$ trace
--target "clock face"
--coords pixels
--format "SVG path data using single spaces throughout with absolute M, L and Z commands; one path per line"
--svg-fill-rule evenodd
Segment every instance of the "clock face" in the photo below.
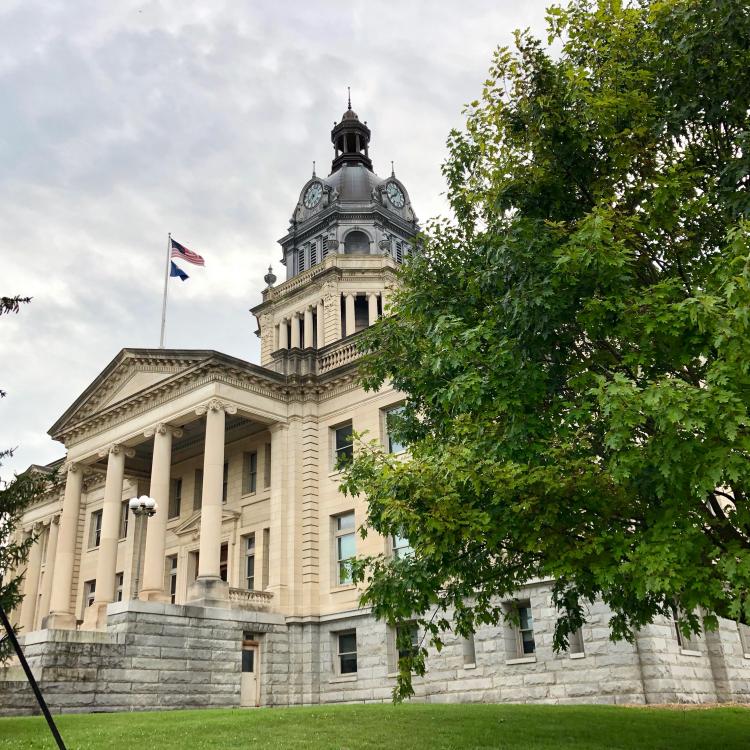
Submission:
M 322 196 L 323 190 L 321 183 L 315 182 L 309 186 L 304 195 L 303 200 L 304 206 L 309 209 L 314 208 L 320 201 Z
M 386 192 L 391 203 L 397 208 L 402 208 L 405 204 L 405 198 L 403 193 L 399 187 L 395 182 L 389 182 L 386 187 Z

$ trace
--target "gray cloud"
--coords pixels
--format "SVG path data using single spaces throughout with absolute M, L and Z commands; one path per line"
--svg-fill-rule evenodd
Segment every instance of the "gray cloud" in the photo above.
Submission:
M 372 154 L 377 172 L 387 173 L 392 158 L 422 220 L 445 211 L 440 166 L 449 129 L 461 125 L 463 104 L 479 94 L 495 46 L 512 43 L 512 29 L 529 26 L 543 35 L 544 2 L 429 2 L 389 3 L 356 2 L 282 3 L 238 2 L 187 3 L 170 0 L 114 3 L 23 0 L 0 4 L 0 251 L 3 294 L 29 293 L 35 300 L 18 315 L 0 320 L 0 385 L 10 393 L 0 404 L 0 446 L 21 446 L 2 474 L 62 456 L 63 448 L 46 437 L 46 430 L 123 346 L 157 346 L 167 231 L 208 258 L 206 269 L 188 268 L 189 282 L 171 282 L 166 345 L 215 349 L 256 361 L 255 322 L 246 310 L 259 301 L 263 273 L 271 262 L 279 273 L 277 239 L 284 234 L 300 188 L 316 160 L 319 173 L 327 173 L 331 160 L 330 128 L 344 110 L 346 86 L 352 85 L 354 107 L 373 130 Z

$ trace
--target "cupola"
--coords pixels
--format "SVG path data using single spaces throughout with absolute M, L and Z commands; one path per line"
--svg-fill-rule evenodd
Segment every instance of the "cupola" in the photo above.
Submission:
M 331 171 L 335 172 L 344 165 L 364 165 L 368 170 L 372 170 L 372 165 L 368 151 L 371 132 L 365 123 L 360 122 L 357 114 L 352 110 L 350 94 L 348 100 L 348 108 L 343 115 L 341 121 L 335 125 L 331 132 L 331 138 L 335 153 Z

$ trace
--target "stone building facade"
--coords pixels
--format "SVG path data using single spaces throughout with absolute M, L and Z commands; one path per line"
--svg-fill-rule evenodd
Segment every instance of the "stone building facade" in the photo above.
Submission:
M 352 430 L 380 438 L 389 450 L 401 450 L 388 435 L 388 412 L 401 404 L 402 395 L 388 388 L 366 394 L 357 383 L 357 334 L 385 313 L 398 266 L 412 252 L 418 227 L 408 192 L 394 174 L 384 179 L 374 174 L 369 154 L 370 130 L 349 107 L 331 133 L 335 156 L 329 177 L 312 176 L 303 187 L 281 246 L 288 278 L 279 285 L 270 270 L 262 303 L 253 309 L 261 343 L 260 365 L 212 351 L 124 349 L 49 430 L 67 449 L 65 461 L 36 471 L 58 470 L 58 485 L 26 511 L 23 532 L 37 536 L 25 570 L 25 600 L 14 616 L 21 627 L 27 655 L 54 710 L 81 711 L 218 706 L 264 706 L 390 700 L 397 665 L 396 634 L 358 606 L 358 591 L 349 579 L 346 561 L 355 554 L 404 554 L 409 541 L 355 534 L 366 515 L 365 501 L 340 494 L 337 459 L 352 452 Z M 555 616 L 548 582 L 539 581 L 506 604 L 518 610 L 521 624 L 482 627 L 471 640 L 454 639 L 429 660 L 427 674 L 414 682 L 419 700 L 649 703 L 745 700 L 750 690 L 750 632 L 724 620 L 719 631 L 686 643 L 671 620 L 641 630 L 633 644 L 609 642 L 606 607 L 598 605 L 566 654 L 551 650 Z M 27 713 L 34 704 L 16 665 L 0 675 L 0 713 Z M 128 514 L 128 499 L 146 494 L 158 501 L 158 511 L 148 522 Z

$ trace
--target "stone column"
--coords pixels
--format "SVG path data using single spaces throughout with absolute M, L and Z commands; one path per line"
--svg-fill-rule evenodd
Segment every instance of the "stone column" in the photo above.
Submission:
M 270 514 L 269 576 L 267 590 L 273 594 L 273 605 L 276 610 L 286 612 L 288 604 L 289 590 L 288 582 L 291 571 L 288 566 L 289 516 L 292 511 L 293 498 L 289 498 L 289 467 L 294 467 L 294 450 L 289 437 L 289 424 L 277 423 L 270 426 L 271 448 L 273 457 L 269 507 Z
M 50 607 L 52 587 L 52 581 L 55 568 L 56 552 L 58 543 L 59 527 L 59 516 L 54 516 L 50 521 L 49 525 L 46 556 L 45 563 L 45 572 L 40 603 L 39 612 L 43 622 L 49 613 Z
M 308 305 L 304 312 L 304 347 L 309 348 L 313 346 L 313 315 L 312 306 Z
M 42 529 L 41 524 L 35 524 L 30 533 L 35 539 L 30 551 L 24 581 L 24 598 L 21 605 L 20 618 L 20 625 L 24 634 L 34 630 L 35 614 L 37 602 L 39 578 L 40 577 L 42 545 L 40 537 Z
M 377 303 L 378 297 L 377 293 L 369 293 L 368 296 L 368 301 L 369 325 L 371 326 L 377 321 L 378 315 L 378 305 Z
M 84 613 L 84 629 L 104 628 L 106 624 L 106 606 L 113 602 L 115 597 L 115 582 L 124 474 L 126 455 L 131 458 L 136 452 L 120 444 L 112 444 L 98 455 L 108 457 L 104 496 L 101 531 L 96 573 L 96 588 L 94 602 Z
M 322 301 L 317 302 L 316 315 L 316 320 L 317 348 L 321 348 L 325 345 L 324 306 Z
M 164 590 L 165 572 L 165 537 L 169 506 L 172 438 L 181 436 L 182 432 L 164 424 L 158 424 L 154 429 L 145 432 L 146 437 L 154 436 L 149 496 L 157 502 L 156 514 L 146 522 L 146 539 L 141 588 L 139 599 L 169 602 L 169 594 Z M 140 554 L 137 548 L 134 554 Z
M 283 318 L 279 325 L 279 349 L 289 349 L 288 340 L 288 335 L 287 320 Z
M 188 601 L 203 604 L 203 606 L 226 606 L 228 599 L 228 584 L 220 580 L 220 560 L 222 513 L 222 496 L 225 432 L 225 413 L 236 414 L 236 407 L 213 398 L 209 403 L 195 410 L 198 415 L 206 414 L 206 426 L 204 456 L 198 578 L 188 589 Z
M 43 621 L 43 628 L 57 628 L 74 629 L 76 625 L 76 618 L 71 602 L 71 592 L 83 480 L 83 468 L 75 463 L 67 463 L 66 468 L 66 480 L 56 555 L 54 559 L 54 567 L 51 571 L 51 580 L 50 613 Z
M 345 294 L 345 336 L 349 336 L 355 332 L 355 294 Z
M 291 318 L 291 348 L 300 348 L 300 338 L 299 315 L 298 313 L 294 313 Z

